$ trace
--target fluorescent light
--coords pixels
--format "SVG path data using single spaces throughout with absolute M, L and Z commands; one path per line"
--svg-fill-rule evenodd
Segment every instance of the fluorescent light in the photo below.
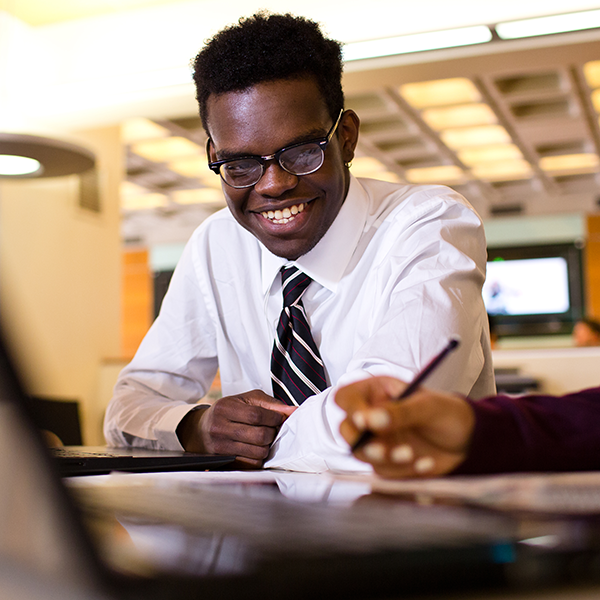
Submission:
M 497 24 L 495 29 L 499 37 L 506 40 L 569 32 L 590 29 L 600 27 L 600 9 L 587 11 L 512 21 Z
M 343 58 L 345 62 L 370 58 L 455 47 L 485 43 L 491 41 L 492 37 L 491 31 L 486 25 L 474 26 L 440 31 L 420 33 L 345 44 L 343 48 Z
M 202 151 L 200 147 L 186 138 L 175 136 L 165 138 L 143 141 L 132 145 L 131 149 L 133 153 L 137 154 L 154 162 L 167 162 L 177 158 L 201 154 Z
M 479 103 L 456 106 L 439 108 L 433 108 L 423 111 L 422 116 L 426 123 L 435 131 L 439 131 L 455 127 L 461 127 L 493 124 L 497 122 L 496 116 L 488 105 Z
M 368 156 L 363 156 L 359 157 L 355 157 L 352 161 L 351 166 L 351 171 L 355 176 L 360 177 L 372 176 L 373 174 L 385 171 L 387 168 L 383 163 L 375 158 Z
M 539 165 L 542 170 L 552 172 L 562 171 L 583 172 L 592 172 L 597 170 L 599 164 L 598 155 L 590 153 L 577 154 L 541 157 Z
M 583 67 L 584 75 L 589 86 L 593 89 L 600 87 L 600 61 L 598 60 L 587 62 Z
M 350 169 L 353 175 L 357 177 L 375 178 L 379 180 L 398 183 L 400 181 L 400 177 L 395 173 L 389 171 L 387 166 L 380 161 L 372 157 L 366 156 L 360 156 L 353 159 Z
M 512 141 L 507 131 L 500 125 L 487 125 L 474 127 L 451 129 L 443 131 L 440 135 L 443 142 L 450 148 L 457 150 L 469 147 L 480 146 L 486 146 L 498 144 L 511 143 Z
M 498 162 L 493 162 L 481 163 L 473 167 L 472 172 L 476 178 L 491 181 L 507 181 L 524 179 L 530 177 L 532 172 L 531 165 L 523 159 L 519 160 L 509 160 Z
M 591 97 L 592 103 L 596 112 L 600 113 L 600 89 L 597 89 L 592 92 Z
M 40 162 L 36 159 L 20 156 L 0 154 L 0 177 L 5 176 L 11 177 L 22 176 L 37 174 L 42 169 Z
M 399 92 L 411 106 L 420 109 L 438 106 L 448 106 L 456 104 L 463 104 L 481 101 L 481 97 L 479 92 L 471 80 L 464 78 L 447 78 L 449 79 L 436 80 L 407 84 L 403 85 L 399 88 Z
M 444 165 L 442 166 L 407 169 L 406 174 L 407 180 L 412 183 L 455 183 L 465 180 L 465 173 L 458 166 L 452 165 Z
M 519 159 L 523 158 L 522 153 L 516 145 L 512 144 L 498 144 L 487 146 L 477 146 L 470 148 L 466 148 L 458 152 L 458 157 L 462 163 L 470 167 L 484 163 L 488 163 Z

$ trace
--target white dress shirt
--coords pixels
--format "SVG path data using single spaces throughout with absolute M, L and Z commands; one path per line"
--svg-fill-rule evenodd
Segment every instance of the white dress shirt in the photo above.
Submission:
M 482 221 L 462 196 L 447 187 L 402 185 L 352 177 L 348 195 L 333 225 L 313 249 L 293 263 L 314 279 L 302 299 L 331 387 L 305 401 L 283 424 L 265 466 L 304 471 L 367 470 L 371 467 L 352 457 L 338 430 L 345 413 L 334 402 L 336 387 L 374 375 L 385 374 L 409 380 L 444 346 L 450 336 L 459 334 L 463 343 L 427 381 L 427 385 L 477 398 L 495 393 L 487 317 L 481 295 L 485 275 L 486 247 Z M 182 449 L 175 431 L 179 423 L 207 392 L 219 368 L 223 396 L 259 389 L 271 395 L 270 357 L 282 300 L 279 270 L 287 261 L 270 253 L 254 236 L 241 227 L 226 208 L 203 222 L 190 239 L 176 269 L 158 317 L 131 362 L 121 373 L 105 418 L 105 435 L 109 444 Z

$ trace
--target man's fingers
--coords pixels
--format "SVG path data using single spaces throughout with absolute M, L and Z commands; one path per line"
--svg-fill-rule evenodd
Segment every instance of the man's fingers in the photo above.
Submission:
M 290 416 L 298 407 L 285 404 L 281 402 L 275 400 L 255 399 L 253 398 L 247 401 L 247 402 L 252 405 L 261 407 L 265 409 L 279 413 L 286 416 Z
M 259 446 L 266 446 L 272 443 L 283 417 L 277 413 L 257 407 L 247 407 L 254 410 L 270 414 L 265 415 L 261 413 L 254 414 L 246 413 L 245 419 L 242 415 L 236 414 L 233 420 L 226 415 L 221 414 L 218 409 L 212 414 L 212 418 L 204 424 L 205 430 L 215 445 L 218 440 L 244 443 Z M 273 421 L 273 424 L 265 424 L 265 421 Z M 229 450 L 228 454 L 233 453 Z
M 256 445 L 242 441 L 238 441 L 230 439 L 220 439 L 218 438 L 214 440 L 215 453 L 223 455 L 233 455 L 240 459 L 247 459 L 245 462 L 252 461 L 260 465 L 267 457 L 269 453 L 269 445 Z
M 250 392 L 250 393 L 222 398 L 213 405 L 214 412 L 214 416 L 232 422 L 256 426 L 279 427 L 295 407 L 289 407 L 269 397 L 263 393 Z

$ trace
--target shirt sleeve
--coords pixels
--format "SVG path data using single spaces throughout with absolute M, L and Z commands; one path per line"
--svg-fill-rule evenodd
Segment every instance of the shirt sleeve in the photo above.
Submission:
M 469 400 L 475 413 L 475 429 L 466 460 L 455 470 L 453 474 L 483 474 L 490 473 L 541 471 L 579 471 L 600 469 L 600 388 L 592 388 L 560 397 L 542 395 L 514 396 L 498 395 L 474 402 Z
M 393 221 L 380 245 L 386 252 L 385 260 L 378 261 L 381 285 L 371 306 L 365 306 L 364 318 L 373 323 L 370 335 L 360 344 L 349 363 L 347 371 L 333 382 L 338 387 L 373 375 L 387 375 L 408 381 L 436 355 L 453 335 L 459 335 L 462 341 L 460 348 L 427 380 L 430 387 L 478 397 L 495 392 L 491 361 L 487 320 L 481 292 L 485 276 L 485 240 L 480 219 L 468 206 L 446 197 L 431 199 L 412 212 L 409 220 L 401 219 Z M 272 448 L 271 458 L 265 466 L 302 470 L 360 470 L 348 446 L 339 433 L 339 426 L 345 415 L 334 402 L 335 387 L 304 402 L 285 422 Z M 314 423 L 325 423 L 317 428 Z
M 189 243 L 173 276 L 158 317 L 143 340 L 133 360 L 120 374 L 105 416 L 104 433 L 108 444 L 114 446 L 133 446 L 157 449 L 182 450 L 176 431 L 178 425 L 188 412 L 198 406 L 198 401 L 206 395 L 218 368 L 214 329 L 214 309 L 198 281 L 194 266 L 193 249 Z

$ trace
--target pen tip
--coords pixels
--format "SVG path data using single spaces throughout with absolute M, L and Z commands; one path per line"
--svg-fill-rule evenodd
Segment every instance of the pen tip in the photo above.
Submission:
M 459 345 L 461 340 L 459 336 L 455 335 L 450 338 L 449 345 L 450 348 L 455 348 Z

